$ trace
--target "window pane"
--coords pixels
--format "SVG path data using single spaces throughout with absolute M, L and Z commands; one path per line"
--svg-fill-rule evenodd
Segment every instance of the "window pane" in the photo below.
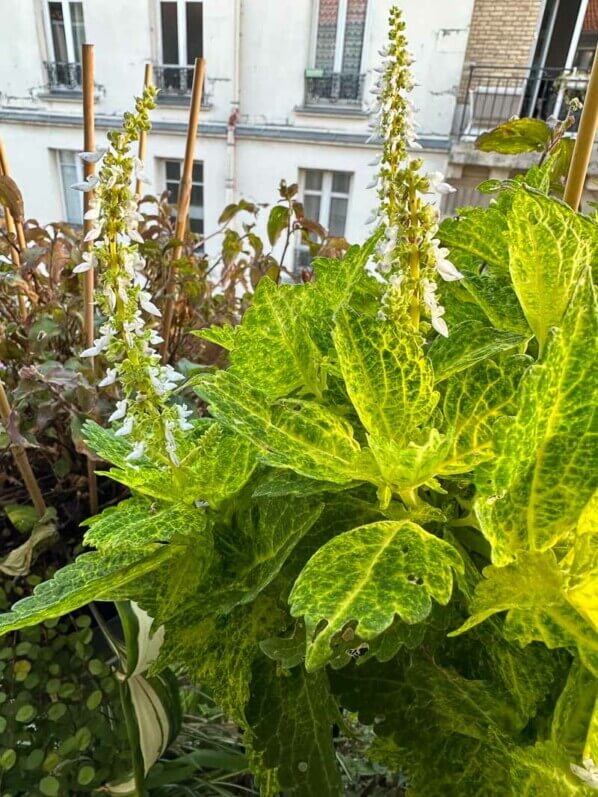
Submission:
M 203 183 L 203 162 L 199 162 L 195 161 L 193 165 L 192 178 L 193 182 Z
M 181 165 L 179 161 L 166 161 L 166 176 L 167 180 L 180 180 L 180 169 Z
M 179 64 L 178 45 L 177 8 L 177 2 L 161 2 L 162 51 L 163 61 L 166 64 Z
M 329 231 L 332 236 L 343 237 L 345 233 L 348 200 L 343 198 L 331 197 L 330 212 Z
M 49 10 L 52 40 L 53 44 L 55 61 L 62 62 L 67 62 L 68 60 L 66 44 L 64 19 L 62 7 L 62 2 L 49 2 Z
M 70 2 L 70 9 L 72 34 L 75 63 L 81 63 L 81 59 L 82 45 L 85 41 L 85 34 L 82 2 Z
M 177 204 L 178 200 L 178 194 L 179 182 L 168 182 L 167 180 L 166 186 L 166 190 L 170 192 L 169 204 Z
M 187 64 L 192 65 L 196 58 L 203 57 L 203 4 L 200 2 L 186 2 L 186 29 L 187 51 Z
M 339 0 L 320 0 L 319 7 L 318 27 L 316 44 L 315 67 L 323 70 L 327 72 L 332 72 L 334 65 L 336 35 L 339 5 Z
M 83 221 L 83 199 L 81 193 L 71 188 L 72 185 L 76 183 L 81 179 L 78 170 L 76 160 L 75 153 L 71 151 L 59 151 L 58 155 L 60 168 L 66 214 L 66 219 L 69 223 L 82 225 Z
M 191 205 L 201 207 L 203 208 L 203 185 L 194 184 L 192 185 L 190 201 Z
M 345 172 L 334 172 L 332 182 L 332 193 L 338 193 L 347 194 L 349 193 L 350 181 L 351 173 Z
M 313 190 L 320 191 L 322 187 L 323 172 L 319 170 L 306 170 L 305 175 L 305 186 L 306 190 Z
M 304 198 L 304 211 L 307 218 L 314 221 L 319 222 L 320 218 L 321 197 L 318 195 L 306 194 Z
M 303 247 L 299 247 L 295 249 L 294 265 L 294 269 L 295 273 L 299 274 L 302 269 L 310 266 L 312 259 L 309 249 Z
M 200 235 L 203 235 L 204 227 L 203 219 L 198 219 L 190 217 L 189 220 L 189 224 L 191 231 Z
M 347 5 L 347 16 L 343 51 L 342 70 L 343 74 L 347 74 L 358 75 L 360 71 L 364 34 L 367 5 L 367 0 L 348 0 Z

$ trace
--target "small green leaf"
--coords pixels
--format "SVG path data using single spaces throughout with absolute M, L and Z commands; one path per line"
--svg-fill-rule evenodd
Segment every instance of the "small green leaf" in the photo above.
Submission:
M 0 615 L 0 634 L 33 625 L 50 618 L 55 618 L 77 609 L 93 600 L 110 599 L 110 595 L 119 587 L 150 572 L 159 566 L 172 555 L 171 546 L 163 545 L 106 555 L 95 553 L 83 554 L 73 563 L 58 571 L 52 579 L 39 585 L 31 596 L 18 601 L 12 608 L 11 612 Z
M 248 739 L 255 753 L 261 754 L 263 767 L 275 771 L 280 788 L 285 793 L 306 797 L 318 795 L 329 797 L 340 797 L 344 792 L 335 756 L 332 733 L 333 724 L 339 721 L 338 709 L 329 691 L 326 672 L 305 673 L 301 667 L 284 674 L 278 672 L 274 663 L 262 657 L 254 668 L 251 697 L 246 710 L 250 731 Z
M 434 376 L 430 364 L 413 334 L 405 328 L 342 309 L 337 314 L 333 337 L 347 391 L 365 429 L 373 439 L 404 443 L 410 441 L 417 427 L 429 420 L 438 400 L 438 394 L 433 391 Z
M 479 321 L 465 321 L 450 330 L 449 338 L 438 336 L 433 342 L 428 352 L 434 371 L 434 376 L 436 383 L 441 382 L 449 377 L 475 365 L 476 363 L 521 345 L 527 339 L 523 336 L 498 330 L 485 325 Z
M 79 769 L 77 776 L 77 783 L 82 786 L 87 786 L 92 783 L 96 775 L 95 768 L 89 765 L 85 765 Z
M 480 463 L 492 457 L 494 452 L 493 437 L 494 424 L 497 418 L 515 411 L 515 396 L 520 379 L 533 361 L 523 355 L 514 355 L 497 363 L 492 360 L 484 360 L 462 373 L 455 375 L 446 381 L 443 405 L 443 412 L 447 426 L 445 432 L 450 442 L 450 450 L 437 472 L 443 475 L 462 473 L 471 470 Z
M 209 403 L 212 414 L 224 425 L 249 438 L 258 449 L 260 459 L 274 466 L 291 469 L 307 477 L 341 484 L 372 477 L 376 467 L 365 456 L 354 437 L 352 428 L 347 422 L 323 406 L 314 402 L 295 400 L 280 400 L 270 408 L 265 395 L 237 378 L 230 372 L 220 372 L 214 376 L 204 378 L 196 391 Z
M 14 677 L 17 682 L 23 682 L 28 676 L 31 670 L 32 665 L 30 661 L 24 660 L 19 660 L 14 663 L 13 668 Z
M 543 195 L 521 188 L 514 194 L 512 208 L 508 218 L 509 240 L 509 267 L 515 290 L 526 318 L 543 349 L 551 327 L 560 325 L 564 313 L 583 270 L 591 267 L 598 262 L 598 230 L 584 222 L 576 213 L 567 206 Z
M 48 710 L 48 718 L 54 722 L 60 719 L 66 714 L 67 708 L 65 704 L 60 702 L 58 703 L 53 703 Z
M 552 134 L 551 130 L 547 123 L 539 119 L 529 118 L 524 117 L 510 120 L 487 132 L 483 133 L 475 140 L 475 148 L 484 152 L 497 152 L 503 154 L 517 154 L 527 152 L 544 152 L 550 142 Z
M 478 208 L 470 208 L 460 211 L 460 215 L 456 218 L 448 218 L 443 221 L 440 227 L 438 236 L 444 246 L 461 251 L 473 256 L 491 267 L 498 273 L 508 274 L 509 257 L 508 230 L 507 219 L 501 206 L 493 205 L 486 209 Z
M 44 750 L 39 748 L 31 751 L 28 755 L 25 761 L 25 768 L 30 771 L 33 770 L 38 769 L 41 767 L 44 760 L 45 754 Z
M 12 769 L 16 763 L 17 759 L 17 755 L 15 749 L 5 749 L 0 756 L 0 768 L 5 771 L 8 771 Z
M 321 394 L 320 373 L 322 356 L 310 333 L 309 323 L 303 312 L 304 295 L 312 286 L 286 285 L 277 286 L 270 278 L 261 279 L 241 325 L 236 332 L 234 346 L 230 354 L 231 370 L 236 376 L 262 391 L 271 399 L 287 395 L 298 389 L 317 395 Z
M 34 718 L 36 714 L 36 710 L 34 706 L 29 704 L 25 704 L 18 709 L 15 716 L 17 722 L 24 723 L 28 723 Z
M 290 218 L 290 212 L 288 206 L 280 205 L 275 205 L 270 212 L 267 224 L 267 232 L 269 241 L 272 246 L 274 246 L 278 240 L 281 234 L 288 226 Z
M 217 344 L 227 350 L 232 350 L 235 344 L 236 334 L 239 328 L 229 324 L 225 324 L 221 326 L 214 326 L 197 330 L 192 330 L 190 333 L 209 342 Z
M 463 564 L 460 555 L 452 546 L 409 521 L 385 521 L 360 527 L 335 537 L 316 552 L 306 565 L 295 583 L 289 599 L 293 616 L 305 616 L 308 643 L 306 665 L 309 672 L 325 665 L 334 652 L 331 644 L 348 622 L 357 621 L 356 632 L 364 641 L 372 640 L 390 627 L 396 614 L 407 624 L 419 623 L 430 614 L 433 599 L 444 605 L 450 600 L 453 583 L 453 571 L 462 572 Z
M 182 531 L 190 536 L 199 537 L 206 531 L 206 514 L 194 507 L 172 503 L 158 503 L 142 497 L 136 497 L 122 501 L 115 507 L 110 507 L 98 515 L 87 520 L 82 524 L 88 527 L 84 540 L 86 545 L 93 546 L 104 553 L 135 549 L 154 543 L 166 543 Z
M 580 515 L 598 485 L 598 470 L 590 465 L 595 459 L 595 443 L 596 363 L 598 359 L 598 312 L 590 277 L 587 273 L 580 283 L 559 330 L 554 330 L 548 343 L 544 360 L 528 370 L 518 389 L 516 416 L 497 422 L 494 432 L 494 443 L 498 457 L 477 473 L 478 494 L 475 505 L 483 533 L 491 544 L 493 563 L 505 564 L 513 560 L 521 549 L 545 551 L 573 533 Z
M 101 690 L 96 690 L 90 694 L 86 701 L 86 705 L 87 709 L 91 711 L 95 711 L 99 707 L 102 702 L 103 698 L 103 694 Z
M 10 521 L 15 527 L 19 533 L 24 534 L 29 533 L 37 522 L 39 517 L 34 507 L 26 505 L 16 504 L 4 504 L 3 509 Z
M 569 601 L 565 574 L 559 569 L 554 553 L 548 550 L 544 553 L 521 552 L 516 562 L 503 567 L 490 566 L 484 569 L 484 578 L 477 587 L 470 607 L 471 617 L 458 629 L 449 635 L 456 636 L 483 622 L 497 612 L 508 611 L 503 630 L 506 638 L 526 645 L 536 640 L 543 642 L 549 648 L 576 648 L 584 665 L 598 678 L 598 628 L 592 626 Z
M 60 788 L 60 783 L 58 779 L 53 776 L 49 775 L 40 780 L 39 787 L 40 792 L 46 797 L 58 797 Z

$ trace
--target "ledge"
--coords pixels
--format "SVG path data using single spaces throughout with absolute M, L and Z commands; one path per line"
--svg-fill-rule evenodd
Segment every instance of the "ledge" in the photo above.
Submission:
M 191 96 L 191 94 L 163 94 L 159 92 L 157 96 L 157 105 L 167 107 L 189 108 Z M 212 103 L 203 101 L 201 103 L 201 110 L 206 111 L 212 110 L 213 106 Z
M 376 150 L 381 148 L 381 140 L 370 141 L 371 132 L 354 132 L 309 128 L 296 125 L 257 125 L 239 124 L 236 128 L 236 134 L 239 140 L 266 140 L 278 142 L 318 143 L 335 146 L 353 146 Z M 61 113 L 50 111 L 19 110 L 0 108 L 0 123 L 81 128 L 83 123 L 82 115 Z M 161 132 L 179 135 L 187 135 L 187 120 L 166 120 L 154 119 L 151 128 L 156 132 Z M 223 121 L 202 121 L 199 126 L 199 136 L 225 138 L 227 134 L 227 124 Z M 425 151 L 447 152 L 449 148 L 449 139 L 421 137 L 420 142 Z M 100 114 L 96 116 L 97 129 L 109 129 L 119 127 L 121 122 L 121 116 Z
M 371 115 L 360 107 L 342 106 L 338 106 L 333 104 L 327 105 L 322 104 L 321 106 L 295 106 L 294 112 L 301 115 L 312 116 L 327 116 L 338 117 L 361 118 L 366 119 Z
M 82 90 L 78 89 L 66 89 L 64 90 L 52 90 L 41 93 L 37 95 L 39 99 L 46 101 L 75 102 L 81 103 L 83 95 Z M 98 100 L 98 94 L 94 99 Z
M 451 143 L 449 154 L 450 162 L 461 165 L 472 165 L 520 170 L 525 171 L 538 162 L 539 153 L 529 153 L 508 155 L 490 152 L 484 152 L 476 149 L 473 141 L 462 140 Z

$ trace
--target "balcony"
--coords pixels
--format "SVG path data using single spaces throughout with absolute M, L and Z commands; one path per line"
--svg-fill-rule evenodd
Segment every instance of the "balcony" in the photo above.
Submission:
M 473 141 L 480 133 L 495 127 L 513 116 L 538 118 L 545 121 L 552 117 L 564 118 L 569 100 L 576 98 L 583 102 L 589 79 L 589 73 L 572 69 L 550 68 L 530 68 L 472 65 L 467 75 L 457 136 L 460 141 Z M 571 131 L 576 131 L 577 120 Z
M 306 70 L 305 79 L 305 109 L 346 109 L 360 110 L 363 102 L 363 92 L 365 75 L 345 73 L 327 73 L 322 70 Z
M 47 86 L 50 93 L 61 93 L 70 94 L 82 91 L 82 69 L 80 63 L 60 62 L 44 62 L 44 66 L 46 73 Z
M 188 106 L 193 83 L 194 66 L 164 65 L 154 65 L 153 73 L 154 84 L 159 89 L 158 98 L 158 103 L 184 106 Z M 206 109 L 211 107 L 204 83 L 201 104 L 202 108 Z

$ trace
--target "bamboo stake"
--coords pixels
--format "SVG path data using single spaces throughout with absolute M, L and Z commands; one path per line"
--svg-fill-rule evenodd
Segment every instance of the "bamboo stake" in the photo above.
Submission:
M 147 131 L 144 130 L 140 132 L 138 154 L 139 160 L 143 163 L 145 163 L 147 147 Z M 151 63 L 146 63 L 144 75 L 144 89 L 151 85 L 153 78 L 153 67 Z M 138 203 L 141 198 L 143 189 L 143 181 L 138 177 L 136 181 L 135 194 Z
M 82 76 L 84 131 L 84 151 L 90 152 L 95 150 L 94 68 L 94 44 L 82 44 Z M 95 334 L 94 323 L 94 268 L 83 273 L 84 321 L 84 329 L 86 348 L 93 347 Z M 92 460 L 87 458 L 87 468 L 90 508 L 91 514 L 98 514 L 98 503 L 97 480 Z M 95 164 L 84 160 L 84 173 L 85 179 L 95 174 Z M 93 192 L 84 192 L 84 208 L 85 214 L 90 208 Z M 92 227 L 92 221 L 84 219 L 83 227 L 84 237 Z M 84 250 L 91 252 L 93 248 L 93 242 L 83 243 Z M 91 370 L 95 373 L 95 365 L 94 358 L 90 358 Z
M 15 462 L 21 475 L 39 518 L 46 513 L 46 506 L 40 488 L 34 475 L 25 450 L 23 446 L 19 444 L 11 444 L 11 448 Z M 3 383 L 0 380 L 0 417 L 7 427 L 10 419 L 11 409 Z
M 4 212 L 8 234 L 11 239 L 11 259 L 16 271 L 20 274 L 21 264 L 21 253 L 26 247 L 26 245 L 22 223 L 17 226 L 10 210 L 6 206 Z M 9 177 L 8 162 L 4 145 L 2 139 L 0 139 L 0 174 Z M 25 301 L 25 295 L 19 291 L 18 296 L 19 311 L 21 319 L 25 320 L 27 316 L 27 309 Z
M 581 200 L 586 176 L 591 156 L 594 139 L 598 128 L 598 46 L 595 52 L 593 64 L 579 126 L 564 194 L 564 200 L 574 211 L 578 210 Z
M 192 173 L 195 147 L 203 87 L 205 75 L 205 60 L 198 57 L 195 61 L 194 75 L 186 143 L 185 156 L 179 190 L 175 231 L 175 238 L 182 241 L 184 238 L 190 202 L 192 185 Z M 163 312 L 162 339 L 162 363 L 166 362 L 168 358 L 168 347 L 174 313 L 176 282 L 176 267 L 171 266 L 166 292 L 166 301 Z M 178 260 L 182 254 L 182 244 L 174 249 L 172 261 Z
M 82 76 L 84 131 L 84 151 L 95 151 L 94 87 L 94 46 L 90 44 L 82 44 Z M 90 269 L 83 274 L 84 290 L 84 327 L 86 348 L 92 347 L 94 340 L 94 270 Z M 84 173 L 85 179 L 95 174 L 95 164 L 84 161 Z M 84 212 L 89 211 L 93 192 L 84 192 Z M 93 223 L 89 220 L 84 220 L 83 226 L 84 236 L 90 231 Z M 93 241 L 83 245 L 85 251 L 91 251 L 93 247 Z M 94 369 L 94 359 L 90 358 L 92 371 Z

